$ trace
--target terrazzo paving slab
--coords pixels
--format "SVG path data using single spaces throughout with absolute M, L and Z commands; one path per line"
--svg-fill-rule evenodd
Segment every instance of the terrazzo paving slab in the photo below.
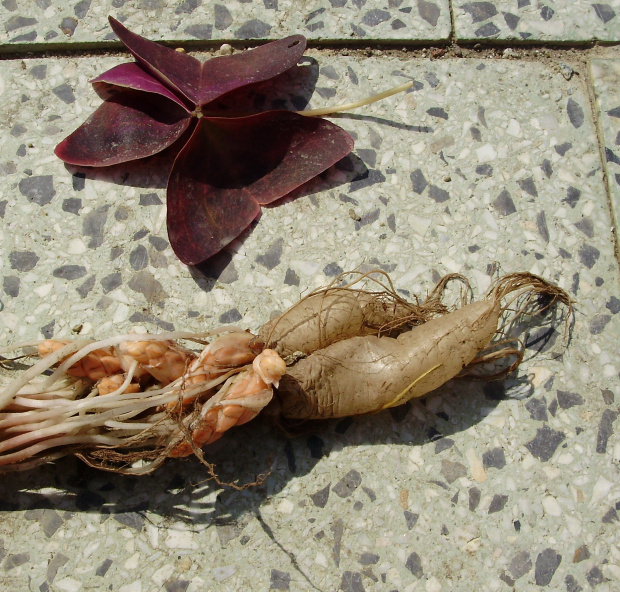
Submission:
M 604 143 L 605 164 L 607 175 L 607 182 L 612 203 L 615 225 L 617 230 L 620 217 L 620 99 L 617 92 L 620 87 L 620 60 L 593 60 L 591 65 L 593 81 L 597 99 L 598 115 Z
M 451 32 L 449 0 L 313 0 L 300 3 L 289 0 L 232 0 L 225 2 L 206 0 L 104 0 L 100 2 L 51 0 L 3 0 L 0 6 L 0 51 L 7 52 L 24 49 L 100 44 L 117 39 L 107 23 L 107 16 L 112 15 L 133 31 L 154 40 L 185 41 L 263 39 L 273 39 L 292 34 L 302 33 L 312 40 L 446 40 Z
M 593 40 L 612 42 L 620 41 L 620 0 L 608 0 L 600 2 L 589 0 L 487 0 L 481 1 L 453 0 L 452 4 L 453 8 L 456 39 L 461 40 L 514 40 L 520 42 L 581 42 Z
M 175 259 L 165 236 L 165 159 L 152 159 L 140 167 L 94 171 L 66 167 L 53 156 L 53 146 L 87 117 L 100 102 L 86 81 L 123 58 L 4 61 L 0 66 L 2 119 L 7 130 L 2 159 L 0 249 L 2 256 L 0 343 L 79 334 L 103 337 L 141 325 L 148 329 L 200 330 L 230 321 L 252 330 L 307 292 L 349 269 L 385 268 L 404 295 L 424 294 L 442 274 L 459 271 L 470 277 L 475 294 L 481 294 L 499 272 L 532 271 L 558 283 L 577 300 L 572 338 L 568 345 L 559 319 L 545 318 L 524 329 L 527 359 L 515 378 L 493 383 L 451 382 L 430 398 L 372 416 L 323 423 L 291 440 L 258 420 L 221 439 L 207 453 L 224 478 L 250 482 L 265 467 L 273 470 L 265 485 L 240 492 L 215 487 L 197 461 L 170 462 L 150 477 L 128 478 L 95 471 L 69 458 L 29 473 L 11 474 L 0 481 L 0 582 L 10 590 L 266 590 L 423 591 L 536 589 L 613 591 L 620 579 L 618 437 L 620 295 L 600 156 L 583 74 L 568 80 L 545 64 L 507 60 L 401 60 L 397 58 L 328 57 L 315 50 L 289 80 L 288 108 L 298 108 L 309 97 L 312 107 L 356 99 L 409 79 L 415 81 L 412 91 L 336 120 L 356 137 L 355 153 L 291 197 L 263 211 L 261 219 L 219 259 L 219 268 L 187 269 Z M 266 89 L 255 89 L 257 102 L 271 106 Z

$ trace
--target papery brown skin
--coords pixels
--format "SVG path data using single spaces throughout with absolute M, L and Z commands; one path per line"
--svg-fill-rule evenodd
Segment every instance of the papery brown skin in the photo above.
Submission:
M 354 142 L 349 134 L 334 124 L 318 118 L 308 118 L 291 111 L 275 110 L 226 118 L 226 106 L 234 113 L 235 93 L 257 83 L 267 81 L 294 67 L 302 57 L 307 42 L 303 36 L 295 35 L 237 54 L 213 58 L 203 63 L 193 57 L 135 35 L 110 16 L 110 26 L 136 59 L 136 63 L 119 64 L 91 81 L 104 102 L 86 122 L 56 147 L 55 154 L 69 164 L 92 167 L 111 166 L 152 156 L 174 145 L 178 151 L 168 182 L 167 224 L 171 246 L 184 264 L 195 265 L 209 259 L 242 233 L 260 212 L 260 206 L 276 201 L 321 173 L 352 151 Z M 211 103 L 217 103 L 219 117 L 207 112 Z

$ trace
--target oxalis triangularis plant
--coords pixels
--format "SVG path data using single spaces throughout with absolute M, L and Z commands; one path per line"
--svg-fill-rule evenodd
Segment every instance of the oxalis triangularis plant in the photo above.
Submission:
M 276 201 L 324 171 L 352 151 L 354 143 L 348 132 L 319 116 L 356 108 L 410 88 L 412 84 L 407 83 L 355 103 L 305 111 L 272 110 L 256 113 L 241 113 L 235 108 L 241 93 L 252 85 L 270 80 L 294 67 L 300 60 L 306 48 L 306 38 L 295 35 L 237 54 L 213 58 L 203 63 L 187 54 L 148 40 L 130 31 L 110 16 L 110 27 L 137 61 L 116 66 L 91 81 L 104 102 L 88 120 L 56 147 L 55 154 L 68 164 L 92 167 L 105 167 L 153 156 L 174 145 L 179 147 L 167 183 L 167 228 L 171 246 L 183 264 L 196 265 L 212 257 L 242 233 L 257 216 L 261 206 Z

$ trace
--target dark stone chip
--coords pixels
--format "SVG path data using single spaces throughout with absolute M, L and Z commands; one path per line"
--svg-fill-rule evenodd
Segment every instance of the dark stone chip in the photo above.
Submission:
M 490 18 L 498 14 L 496 7 L 491 2 L 485 1 L 481 1 L 477 2 L 470 2 L 463 4 L 460 8 L 471 15 L 473 23 L 481 22 Z
M 39 176 L 31 176 L 21 180 L 19 183 L 19 190 L 28 200 L 42 206 L 50 203 L 56 192 L 53 185 L 53 177 L 50 175 L 43 175 Z
M 603 331 L 611 319 L 611 315 L 596 315 L 590 322 L 590 332 L 593 335 L 597 335 Z
M 349 188 L 349 192 L 352 192 L 362 188 L 368 187 L 378 183 L 383 183 L 386 179 L 382 172 L 376 169 L 369 169 L 358 175 L 351 181 Z
M 197 7 L 201 5 L 202 0 L 185 0 L 179 4 L 175 10 L 175 14 L 191 14 Z
M 113 514 L 113 518 L 118 522 L 123 525 L 138 531 L 142 530 L 144 526 L 144 517 L 137 512 L 123 512 L 119 513 Z
M 555 13 L 551 8 L 547 6 L 543 6 L 541 9 L 540 13 L 543 20 L 548 21 L 552 18 Z
M 131 266 L 135 271 L 139 271 L 147 267 L 148 263 L 148 253 L 146 249 L 143 245 L 138 245 L 130 254 L 129 258 L 129 262 Z
M 343 269 L 338 265 L 334 262 L 329 264 L 324 267 L 323 272 L 327 277 L 335 277 L 343 273 Z
M 160 252 L 166 249 L 169 245 L 168 241 L 163 238 L 155 236 L 149 236 L 148 241 L 153 246 L 156 251 Z
M 506 12 L 505 12 L 503 13 L 502 13 L 507 26 L 512 31 L 514 31 L 518 25 L 519 21 L 520 21 L 520 17 L 514 14 Z
M 128 319 L 133 323 L 151 323 L 159 327 L 165 331 L 174 331 L 175 329 L 174 324 L 162 320 L 158 317 L 140 312 L 134 312 Z
M 551 459 L 557 448 L 565 439 L 565 434 L 562 432 L 553 430 L 553 429 L 546 425 L 537 430 L 536 437 L 525 445 L 532 455 L 544 462 L 545 462 Z
M 359 83 L 358 77 L 357 76 L 353 69 L 349 66 L 347 68 L 347 74 L 351 82 L 356 85 Z
M 441 463 L 442 465 L 441 474 L 446 480 L 449 484 L 453 483 L 457 479 L 466 476 L 467 471 L 464 465 L 460 463 L 447 460 L 443 459 Z
M 410 512 L 410 511 L 405 510 L 407 511 L 404 511 L 404 516 L 408 530 L 411 530 L 416 524 L 419 518 L 419 514 Z
M 10 134 L 14 137 L 18 137 L 24 134 L 27 130 L 27 128 L 23 125 L 19 123 L 16 123 L 11 129 Z
M 345 571 L 342 576 L 342 579 L 340 585 L 340 589 L 343 592 L 366 592 L 362 582 L 362 577 L 360 573 L 348 571 Z
M 144 206 L 161 205 L 162 201 L 156 193 L 149 193 L 147 194 L 140 194 L 139 205 Z
M 436 186 L 431 184 L 429 187 L 429 197 L 438 203 L 444 203 L 450 199 L 450 195 L 447 191 L 440 188 Z
M 417 169 L 410 174 L 412 185 L 413 191 L 418 195 L 422 193 L 427 186 L 427 182 L 421 170 L 422 169 Z
M 502 448 L 497 447 L 488 451 L 483 454 L 483 466 L 486 468 L 493 467 L 501 470 L 505 467 L 506 463 L 505 456 L 504 452 Z
M 405 566 L 413 575 L 419 579 L 423 576 L 424 572 L 423 570 L 420 556 L 416 552 L 412 552 L 408 557 Z
M 189 586 L 190 582 L 189 580 L 168 580 L 164 585 L 166 592 L 185 592 Z
M 264 7 L 269 10 L 278 10 L 278 0 L 263 0 Z
M 87 271 L 84 266 L 76 265 L 64 265 L 57 268 L 53 271 L 53 276 L 61 279 L 70 280 L 80 279 L 86 275 Z
M 591 555 L 587 546 L 583 545 L 576 549 L 573 559 L 573 563 L 578 563 L 585 560 L 589 559 Z
M 102 577 L 106 575 L 114 560 L 107 558 L 97 569 L 95 573 L 97 576 Z
M 260 39 L 265 38 L 270 34 L 271 26 L 264 22 L 258 19 L 252 19 L 243 24 L 235 33 L 235 37 L 242 39 Z
M 311 500 L 316 507 L 324 508 L 327 502 L 329 497 L 329 493 L 331 485 L 331 481 L 327 486 L 321 489 L 315 493 L 310 495 Z
M 358 220 L 356 220 L 355 226 L 357 231 L 364 226 L 374 223 L 379 218 L 380 214 L 380 208 L 375 209 L 366 213 Z
M 26 552 L 17 554 L 9 555 L 6 559 L 3 566 L 5 571 L 9 571 L 14 568 L 24 564 L 30 561 L 30 554 Z
M 362 479 L 360 473 L 352 468 L 332 489 L 339 497 L 344 498 L 349 497 L 361 483 Z
M 17 43 L 30 42 L 34 41 L 37 37 L 37 32 L 34 30 L 30 32 L 25 34 L 19 35 L 9 40 L 12 43 Z
M 420 17 L 426 21 L 434 27 L 437 25 L 438 19 L 440 15 L 441 10 L 439 6 L 432 2 L 424 0 L 418 0 L 417 4 Z
M 11 265 L 11 268 L 22 272 L 26 272 L 32 270 L 37 264 L 40 258 L 32 251 L 14 251 L 9 254 L 9 261 Z
M 538 231 L 545 243 L 548 243 L 550 239 L 549 233 L 546 221 L 546 216 L 544 211 L 542 211 L 537 214 L 536 222 Z
M 492 203 L 493 207 L 503 216 L 508 216 L 516 212 L 516 208 L 510 194 L 507 190 L 503 190 L 496 199 Z
M 375 26 L 390 19 L 391 16 L 390 13 L 384 10 L 374 9 L 367 12 L 362 19 L 362 23 L 368 26 Z
M 434 72 L 426 72 L 424 76 L 425 79 L 432 88 L 436 88 L 440 83 L 439 79 Z
M 522 190 L 534 197 L 537 197 L 538 195 L 537 189 L 534 183 L 533 177 L 529 177 L 518 181 L 518 183 Z
M 582 126 L 585 118 L 583 109 L 581 107 L 573 98 L 569 98 L 567 104 L 567 111 L 569 119 L 574 128 L 578 128 Z
M 36 24 L 39 22 L 35 18 L 20 16 L 12 16 L 5 24 L 5 29 L 7 33 L 9 33 L 15 30 Z
M 270 580 L 270 589 L 281 590 L 290 590 L 290 583 L 291 577 L 289 573 L 277 570 L 278 569 L 271 569 Z
M 431 116 L 447 120 L 449 117 L 448 113 L 442 108 L 436 107 L 432 107 L 427 110 L 427 114 L 431 115 Z
M 592 268 L 600 257 L 600 251 L 596 247 L 586 244 L 584 244 L 579 250 L 578 252 L 580 260 L 588 269 L 592 269 Z
M 591 219 L 586 217 L 578 221 L 574 226 L 589 238 L 594 238 L 594 230 L 593 223 Z
M 19 295 L 20 283 L 20 278 L 16 276 L 5 276 L 3 280 L 3 289 L 6 294 L 14 298 Z
M 507 575 L 505 571 L 502 570 L 499 575 L 499 578 L 511 587 L 514 586 L 515 582 L 511 577 Z
M 64 17 L 59 26 L 60 30 L 66 35 L 70 37 L 73 36 L 78 24 L 78 20 L 73 17 Z
M 541 168 L 543 172 L 547 178 L 550 178 L 553 172 L 553 169 L 551 163 L 548 159 L 544 159 L 542 163 Z
M 606 147 L 605 148 L 605 154 L 606 162 L 609 162 L 620 165 L 620 157 L 617 156 L 610 148 Z
M 607 445 L 609 438 L 614 434 L 613 425 L 618 416 L 618 412 L 609 409 L 605 409 L 602 414 L 598 429 L 596 445 L 596 452 L 602 454 L 607 451 Z
M 74 12 L 77 18 L 81 19 L 85 17 L 91 5 L 91 0 L 82 0 L 76 4 L 74 8 Z
M 83 235 L 90 237 L 88 245 L 89 248 L 96 248 L 103 244 L 104 227 L 107 219 L 107 215 L 110 205 L 104 205 L 90 212 L 83 217 L 82 230 Z
M 91 276 L 79 286 L 76 290 L 81 297 L 81 298 L 85 298 L 92 289 L 94 287 L 96 279 L 94 275 Z
M 527 551 L 521 551 L 514 556 L 509 565 L 509 570 L 512 577 L 516 580 L 529 572 L 532 567 L 532 564 L 529 552 Z
M 606 308 L 613 314 L 617 314 L 620 310 L 620 299 L 619 299 L 614 296 L 612 296 L 608 302 L 606 304 Z
M 555 417 L 557 411 L 558 405 L 557 399 L 555 399 L 549 404 L 549 408 L 548 409 L 550 414 L 554 417 Z
M 474 511 L 478 506 L 480 502 L 481 496 L 481 490 L 475 487 L 469 488 L 469 510 Z
M 582 592 L 583 590 L 582 586 L 580 586 L 575 578 L 572 574 L 568 574 L 565 578 L 564 582 L 566 587 L 566 592 Z
M 51 322 L 44 326 L 40 329 L 41 334 L 43 335 L 45 339 L 49 339 L 54 335 L 55 320 L 52 320 Z
M 299 277 L 296 273 L 295 271 L 290 268 L 288 268 L 285 275 L 284 282 L 286 285 L 295 286 L 299 286 L 300 281 Z
M 195 38 L 201 40 L 209 40 L 212 38 L 212 34 L 213 26 L 210 24 L 195 24 L 188 26 L 183 31 Z
M 560 156 L 564 156 L 572 147 L 572 143 L 568 142 L 563 143 L 555 146 L 555 150 Z
M 389 214 L 386 220 L 388 226 L 393 233 L 396 229 L 395 216 L 394 214 Z
M 231 324 L 237 322 L 243 318 L 239 311 L 235 308 L 234 308 L 224 313 L 219 317 L 218 321 L 223 324 Z
M 379 561 L 380 557 L 379 555 L 367 552 L 361 554 L 359 559 L 359 563 L 363 565 L 374 565 Z
M 323 452 L 324 442 L 319 436 L 313 435 L 308 437 L 306 442 L 311 454 L 311 458 L 319 459 L 323 457 L 324 453 Z
M 454 440 L 447 438 L 442 437 L 441 439 L 435 441 L 435 454 L 437 454 L 452 447 L 454 444 Z
M 54 509 L 48 508 L 42 510 L 38 520 L 42 530 L 48 538 L 51 538 L 63 523 L 63 521 L 59 514 Z M 48 579 L 51 583 L 53 577 L 50 579 L 48 572 Z M 60 554 L 61 558 L 65 556 Z
M 495 494 L 491 502 L 488 510 L 488 514 L 499 512 L 504 509 L 505 504 L 507 503 L 508 497 L 507 495 L 499 494 Z
M 480 175 L 490 177 L 493 173 L 493 167 L 489 164 L 484 164 L 476 166 L 475 172 Z
M 358 149 L 357 152 L 358 155 L 366 165 L 372 168 L 376 167 L 376 151 L 372 149 Z
M 538 586 L 547 586 L 551 581 L 562 559 L 561 555 L 551 548 L 548 548 L 541 552 L 536 559 L 535 570 L 535 581 Z
M 576 205 L 579 200 L 581 194 L 580 190 L 571 186 L 567 190 L 567 197 L 561 200 L 566 203 L 573 209 L 574 209 Z
M 614 394 L 611 390 L 607 389 L 603 389 L 601 392 L 602 397 L 605 403 L 605 404 L 609 405 L 613 404 L 615 399 Z
M 597 3 L 592 5 L 593 9 L 594 9 L 596 14 L 605 24 L 611 20 L 616 17 L 616 13 L 610 5 L 606 4 Z
M 255 259 L 255 261 L 267 269 L 270 270 L 274 269 L 280 262 L 282 254 L 283 240 L 282 238 L 277 238 L 264 254 L 258 255 Z
M 220 31 L 225 29 L 229 27 L 233 22 L 232 16 L 230 12 L 225 6 L 217 3 L 214 7 L 214 13 L 215 21 L 214 19 L 215 28 Z
M 69 561 L 69 557 L 61 553 L 56 553 L 49 562 L 47 568 L 46 573 L 47 583 L 52 584 L 56 576 L 59 569 Z
M 484 25 L 475 31 L 476 36 L 481 37 L 489 37 L 498 34 L 500 30 L 494 23 L 491 22 Z
M 612 524 L 613 522 L 617 522 L 619 519 L 616 509 L 614 507 L 610 507 L 609 509 L 602 518 L 602 522 L 608 524 Z
M 16 155 L 20 157 L 21 157 L 25 156 L 26 152 L 26 146 L 25 144 L 21 144 L 16 152 Z
M 121 272 L 115 272 L 101 279 L 100 283 L 101 283 L 104 293 L 106 294 L 114 290 L 122 285 L 122 276 Z
M 71 86 L 66 83 L 64 83 L 52 89 L 53 93 L 66 104 L 70 104 L 75 102 L 75 98 L 73 90 Z
M 563 409 L 567 409 L 575 406 L 584 404 L 584 400 L 579 394 L 567 391 L 558 390 L 557 394 L 557 398 L 559 406 Z

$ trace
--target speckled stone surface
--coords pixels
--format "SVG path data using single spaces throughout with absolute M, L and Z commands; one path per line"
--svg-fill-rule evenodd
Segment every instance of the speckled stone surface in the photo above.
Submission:
M 462 40 L 514 40 L 520 42 L 562 42 L 598 40 L 612 42 L 620 41 L 620 0 L 608 0 L 601 2 L 595 2 L 591 0 L 560 0 L 556 1 L 518 0 L 486 0 L 482 1 L 452 0 L 456 38 Z
M 231 0 L 224 2 L 209 0 L 104 0 L 100 2 L 51 0 L 4 0 L 0 5 L 0 50 L 10 51 L 17 47 L 49 46 L 83 44 L 117 40 L 108 25 L 107 16 L 112 15 L 135 32 L 156 40 L 160 39 L 185 41 L 214 40 L 274 39 L 295 33 L 302 33 L 310 39 L 377 40 L 447 40 L 451 30 L 449 0 L 315 0 L 298 3 L 292 0 Z
M 593 80 L 597 101 L 599 122 L 604 144 L 604 152 L 608 186 L 611 199 L 616 230 L 620 219 L 620 99 L 617 92 L 620 87 L 620 60 L 593 60 L 591 67 Z
M 265 485 L 240 492 L 214 487 L 197 461 L 169 462 L 151 477 L 127 478 L 94 471 L 71 459 L 0 480 L 0 582 L 10 590 L 224 591 L 249 590 L 439 591 L 460 590 L 615 590 L 620 579 L 618 437 L 620 295 L 601 158 L 584 74 L 569 79 L 543 63 L 508 60 L 401 60 L 397 58 L 329 57 L 314 49 L 290 89 L 316 106 L 357 99 L 405 80 L 414 80 L 412 91 L 336 120 L 357 138 L 354 153 L 292 197 L 263 210 L 261 219 L 205 273 L 179 265 L 168 245 L 165 230 L 165 162 L 154 159 L 137 168 L 92 172 L 64 166 L 53 154 L 54 145 L 88 116 L 100 101 L 86 81 L 123 58 L 69 58 L 2 61 L 0 107 L 5 128 L 0 201 L 1 302 L 0 343 L 73 333 L 107 336 L 131 328 L 200 330 L 228 321 L 253 329 L 344 269 L 379 267 L 388 271 L 404 295 L 424 294 L 445 272 L 464 272 L 479 296 L 499 272 L 532 271 L 558 283 L 577 300 L 572 339 L 567 345 L 562 326 L 548 317 L 524 328 L 527 359 L 515 377 L 498 383 L 451 382 L 430 398 L 372 416 L 323 423 L 290 440 L 257 420 L 223 438 L 206 452 L 225 478 L 251 482 L 264 467 L 274 469 Z

